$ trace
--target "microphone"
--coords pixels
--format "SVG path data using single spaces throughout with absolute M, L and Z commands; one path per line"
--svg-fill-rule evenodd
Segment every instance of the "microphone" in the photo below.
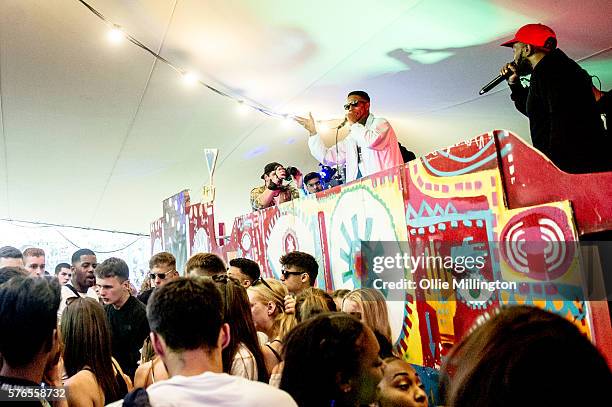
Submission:
M 343 127 L 344 127 L 344 126 L 347 122 L 349 120 L 345 117 L 341 124 L 337 127 L 337 131 L 338 130 Z
M 482 95 L 488 92 L 507 79 L 514 74 L 513 73 L 510 69 L 508 69 L 505 75 L 500 74 L 483 87 L 479 92 L 479 95 Z

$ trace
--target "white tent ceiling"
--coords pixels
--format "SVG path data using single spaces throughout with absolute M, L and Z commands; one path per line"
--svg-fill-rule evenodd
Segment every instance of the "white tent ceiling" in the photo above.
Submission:
M 586 58 L 581 65 L 600 77 L 605 89 L 612 87 L 611 1 L 377 0 L 314 0 L 90 0 L 90 4 L 129 33 L 176 65 L 199 73 L 204 81 L 239 98 L 248 97 L 281 113 L 302 114 L 311 110 L 317 119 L 341 118 L 345 94 L 352 89 L 366 89 L 372 98 L 372 113 L 389 119 L 402 143 L 419 155 L 496 128 L 508 128 L 529 139 L 527 120 L 514 110 L 505 85 L 481 98 L 476 91 L 496 74 L 501 64 L 511 59 L 511 51 L 497 45 L 525 23 L 542 22 L 556 29 L 560 48 L 576 60 Z M 309 171 L 317 167 L 306 146 L 307 134 L 299 127 L 255 112 L 237 113 L 237 103 L 199 86 L 185 87 L 175 71 L 127 41 L 115 46 L 105 39 L 108 27 L 76 0 L 0 0 L 0 217 L 135 232 L 148 232 L 149 222 L 161 216 L 163 199 L 183 189 L 192 188 L 192 200 L 199 200 L 200 189 L 208 177 L 202 150 L 218 147 L 216 219 L 231 222 L 233 217 L 249 211 L 249 189 L 261 183 L 259 176 L 266 162 L 277 161 Z

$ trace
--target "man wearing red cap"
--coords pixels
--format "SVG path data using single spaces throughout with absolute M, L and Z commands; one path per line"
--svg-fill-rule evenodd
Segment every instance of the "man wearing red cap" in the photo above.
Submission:
M 512 40 L 503 43 L 502 46 L 512 47 L 514 52 L 514 62 L 503 66 L 500 72 L 504 75 L 511 72 L 508 82 L 512 92 L 511 97 L 519 111 L 529 117 L 531 134 L 533 145 L 547 156 L 556 165 L 562 170 L 572 173 L 586 173 L 612 170 L 612 159 L 605 153 L 610 142 L 605 136 L 603 123 L 597 109 L 590 75 L 558 48 L 556 34 L 551 28 L 541 24 L 528 24 L 519 29 Z M 531 74 L 529 88 L 522 87 L 519 77 Z

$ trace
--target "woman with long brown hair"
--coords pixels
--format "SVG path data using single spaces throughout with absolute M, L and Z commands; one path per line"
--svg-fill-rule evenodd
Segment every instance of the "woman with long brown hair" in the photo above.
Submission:
M 75 297 L 67 306 L 62 316 L 60 328 L 65 347 L 63 354 L 64 369 L 68 377 L 66 381 L 68 402 L 70 406 L 91 406 L 98 407 L 123 398 L 131 388 L 131 382 L 123 373 L 117 363 L 112 359 L 111 348 L 110 329 L 102 305 L 90 298 Z
M 225 275 L 216 275 L 212 277 L 221 294 L 224 304 L 223 314 L 226 322 L 230 324 L 230 343 L 222 350 L 223 369 L 227 374 L 242 376 L 248 379 L 268 383 L 268 374 L 250 310 L 249 300 L 245 289 L 239 281 Z

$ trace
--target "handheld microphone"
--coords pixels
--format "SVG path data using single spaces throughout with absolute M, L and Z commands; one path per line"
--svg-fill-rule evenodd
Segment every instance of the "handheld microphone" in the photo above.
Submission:
M 479 92 L 479 95 L 483 95 L 483 94 L 488 92 L 507 79 L 515 73 L 508 69 L 505 75 L 500 74 L 483 87 Z
M 338 130 L 343 127 L 344 127 L 344 126 L 347 122 L 349 120 L 345 117 L 341 124 L 337 127 L 337 131 Z

